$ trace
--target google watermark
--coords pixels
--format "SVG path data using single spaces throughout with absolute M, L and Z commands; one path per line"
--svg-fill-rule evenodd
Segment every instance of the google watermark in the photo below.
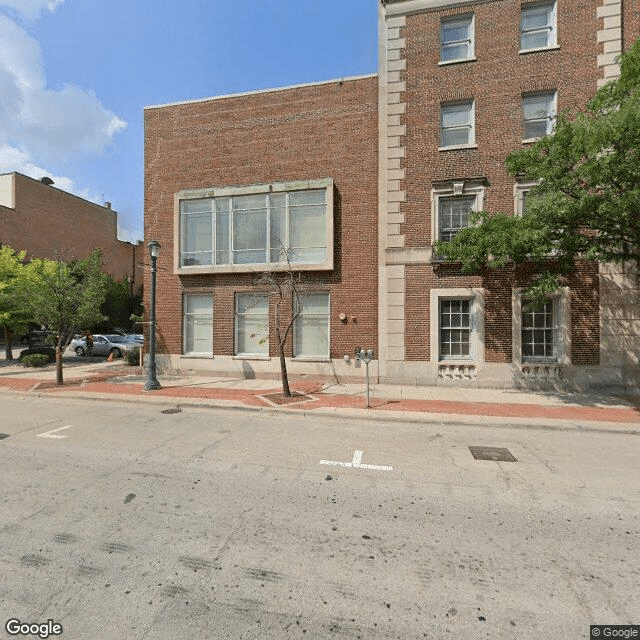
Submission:
M 590 625 L 590 638 L 593 639 L 599 640 L 603 638 L 628 639 L 636 639 L 640 640 L 640 625 Z
M 16 636 L 36 636 L 43 639 L 63 634 L 63 628 L 61 623 L 56 623 L 53 619 L 49 619 L 44 623 L 31 623 L 21 622 L 19 619 L 13 618 L 6 621 L 5 628 L 9 635 Z

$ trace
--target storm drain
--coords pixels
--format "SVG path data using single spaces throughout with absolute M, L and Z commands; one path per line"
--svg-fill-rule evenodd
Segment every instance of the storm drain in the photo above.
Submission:
M 10 436 L 9 435 L 9 434 L 0 433 L 0 440 L 4 439 Z
M 161 413 L 164 414 L 174 414 L 181 413 L 181 409 L 177 407 L 175 408 L 171 408 L 163 410 L 162 411 Z
M 468 447 L 475 460 L 501 461 L 506 462 L 514 462 L 518 460 L 505 448 L 476 446 L 470 446 Z

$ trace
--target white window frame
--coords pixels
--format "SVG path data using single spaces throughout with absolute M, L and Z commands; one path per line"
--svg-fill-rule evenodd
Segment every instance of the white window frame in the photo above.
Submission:
M 442 198 L 457 197 L 475 197 L 475 203 L 472 211 L 481 211 L 484 209 L 485 189 L 485 180 L 468 180 L 452 181 L 441 184 L 432 189 L 431 196 L 431 230 L 432 246 L 435 240 L 440 240 L 440 202 Z
M 211 264 L 189 265 L 182 265 L 182 225 L 181 202 L 192 200 L 210 200 L 227 197 L 231 200 L 234 196 L 280 194 L 289 194 L 293 192 L 311 190 L 324 190 L 326 206 L 326 236 L 325 259 L 317 262 L 291 262 L 291 269 L 309 271 L 330 270 L 334 269 L 334 183 L 332 178 L 232 187 L 184 190 L 174 194 L 174 274 L 238 273 L 251 273 L 271 270 L 276 263 L 271 261 L 256 263 L 232 263 L 233 216 L 229 214 L 229 263 L 215 265 L 216 247 L 216 233 L 215 216 L 212 211 L 211 217 L 212 233 Z M 271 260 L 271 241 L 268 223 L 267 228 L 267 245 L 265 249 L 266 255 Z M 289 223 L 287 226 L 285 248 L 289 245 L 288 231 Z M 271 209 L 266 207 L 268 221 Z
M 484 363 L 485 353 L 485 339 L 484 320 L 485 312 L 484 289 L 480 288 L 445 288 L 441 289 L 431 289 L 430 294 L 430 362 L 440 364 L 463 364 L 463 365 Z M 468 357 L 456 359 L 447 357 L 443 359 L 440 354 L 440 301 L 444 299 L 468 299 L 470 303 L 470 353 Z
M 211 293 L 195 292 L 188 293 L 186 291 L 183 295 L 183 354 L 186 356 L 194 356 L 211 357 L 213 354 L 213 330 L 214 316 L 213 297 Z M 207 351 L 189 351 L 187 343 L 189 316 L 193 316 L 193 323 L 197 322 L 199 318 L 211 318 L 211 350 Z M 187 312 L 188 305 L 187 301 L 190 296 L 208 298 L 211 304 L 211 314 L 192 314 Z
M 234 357 L 238 358 L 269 359 L 269 322 L 270 318 L 269 311 L 269 299 L 267 295 L 249 291 L 237 292 L 234 295 Z M 265 346 L 262 351 L 240 351 L 239 346 L 240 342 L 239 337 L 239 317 L 248 315 L 263 316 L 266 320 L 267 334 L 266 348 Z M 238 312 L 239 306 L 239 299 L 243 296 L 249 296 L 257 298 L 262 298 L 266 299 L 267 305 L 267 310 L 266 314 L 262 313 L 246 313 L 246 309 L 251 309 L 252 307 L 245 308 L 245 313 L 241 314 Z
M 528 3 L 521 5 L 521 14 L 519 34 L 519 53 L 526 53 L 550 49 L 557 48 L 557 2 L 550 2 Z M 523 48 L 523 34 L 527 32 L 523 31 L 522 22 L 524 15 L 527 11 L 533 11 L 544 7 L 551 8 L 550 17 L 550 23 L 546 28 L 548 32 L 547 44 L 542 47 Z
M 543 136 L 537 137 L 526 137 L 525 133 L 526 123 L 544 121 L 547 123 L 545 136 L 553 133 L 557 112 L 557 91 L 541 91 L 522 94 L 522 115 L 523 137 L 523 142 L 530 142 L 539 140 Z M 544 117 L 533 118 L 525 119 L 525 103 L 528 98 L 542 97 L 543 96 L 549 98 L 549 109 Z
M 522 181 L 514 185 L 514 214 L 520 217 L 522 217 L 525 210 L 525 199 L 526 195 L 531 189 L 540 183 L 537 181 Z
M 475 99 L 444 102 L 440 104 L 440 128 L 439 133 L 440 137 L 439 146 L 440 151 L 456 149 L 461 149 L 476 148 L 475 135 Z M 468 105 L 469 121 L 467 125 L 446 128 L 449 130 L 466 128 L 468 131 L 468 138 L 466 143 L 447 145 L 443 144 L 444 133 L 445 129 L 444 124 L 444 116 L 447 108 Z
M 475 14 L 469 14 L 444 17 L 441 19 L 440 30 L 440 60 L 439 65 L 445 65 L 475 60 Z M 444 38 L 444 29 L 445 25 L 453 23 L 463 23 L 468 24 L 468 38 L 464 40 L 454 41 L 445 43 Z M 464 57 L 445 60 L 443 55 L 446 45 L 463 43 L 468 41 L 468 55 Z
M 303 305 L 301 313 L 295 318 L 293 329 L 293 358 L 297 360 L 329 361 L 330 357 L 330 351 L 331 347 L 330 340 L 331 336 L 330 329 L 330 320 L 331 298 L 329 292 L 309 292 L 300 296 Z M 298 321 L 301 317 L 306 316 L 308 317 L 312 315 L 318 317 L 324 318 L 326 322 L 327 352 L 322 354 L 300 354 L 296 353 L 297 340 L 296 339 L 299 328 Z M 306 296 L 314 296 L 321 295 L 326 296 L 327 302 L 327 310 L 326 314 L 304 314 L 304 300 Z M 294 295 L 293 308 L 294 314 L 297 309 L 297 299 Z
M 552 359 L 544 358 L 531 358 L 523 359 L 522 348 L 522 308 L 527 303 L 523 299 L 524 288 L 518 287 L 512 289 L 512 356 L 514 365 L 542 365 L 547 364 L 551 366 L 558 365 L 571 365 L 571 324 L 570 291 L 569 287 L 562 287 L 548 298 L 554 302 L 554 311 L 556 315 L 555 324 L 557 328 L 556 341 L 556 358 Z

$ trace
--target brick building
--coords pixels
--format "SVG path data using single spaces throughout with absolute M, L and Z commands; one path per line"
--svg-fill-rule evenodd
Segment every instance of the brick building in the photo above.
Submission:
M 615 59 L 640 33 L 638 0 L 530 1 L 390 0 L 379 5 L 379 71 L 378 75 L 151 107 L 145 109 L 145 237 L 163 244 L 158 284 L 159 364 L 172 369 L 238 372 L 248 375 L 275 375 L 278 369 L 271 320 L 273 310 L 253 298 L 255 274 L 276 258 L 272 247 L 282 239 L 298 251 L 297 267 L 312 278 L 315 287 L 289 347 L 292 373 L 347 378 L 363 375 L 349 356 L 356 345 L 375 349 L 373 373 L 380 381 L 506 387 L 617 388 L 639 380 L 636 354 L 640 353 L 637 325 L 639 303 L 618 314 L 620 285 L 638 300 L 637 288 L 625 275 L 587 262 L 579 265 L 564 287 L 537 313 L 524 313 L 521 291 L 529 279 L 526 267 L 508 268 L 482 275 L 464 276 L 455 265 L 441 263 L 431 250 L 435 239 L 449 239 L 467 223 L 470 209 L 522 213 L 529 184 L 516 182 L 504 170 L 505 156 L 551 131 L 556 112 L 584 106 L 599 86 L 619 73 Z
M 96 247 L 102 250 L 104 271 L 117 280 L 131 279 L 132 291 L 138 291 L 142 284 L 142 270 L 139 264 L 141 258 L 146 261 L 146 254 L 139 256 L 140 246 L 117 240 L 117 214 L 109 205 L 102 207 L 41 181 L 14 172 L 0 175 L 0 244 L 18 251 L 26 250 L 28 258 L 75 260 L 87 257 Z

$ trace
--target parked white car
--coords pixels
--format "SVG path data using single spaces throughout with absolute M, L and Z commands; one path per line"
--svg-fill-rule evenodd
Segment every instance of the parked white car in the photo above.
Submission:
M 110 335 L 94 335 L 93 355 L 100 356 L 107 356 L 112 354 L 116 357 L 121 357 L 125 356 L 136 348 L 140 348 L 142 342 L 131 340 L 128 336 Z M 76 338 L 71 342 L 71 348 L 75 351 L 76 355 L 82 357 L 87 354 L 86 337 Z

